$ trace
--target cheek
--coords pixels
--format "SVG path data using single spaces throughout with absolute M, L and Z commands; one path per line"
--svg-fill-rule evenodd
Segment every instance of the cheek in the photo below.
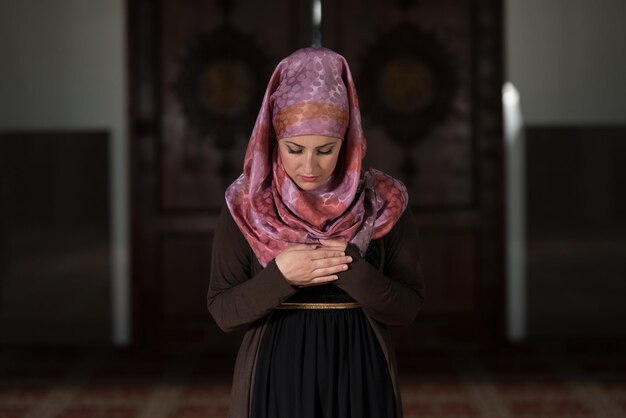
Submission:
M 292 175 L 297 165 L 296 159 L 291 155 L 281 150 L 280 154 L 281 161 L 284 168 L 288 175 Z
M 325 171 L 329 174 L 332 174 L 336 167 L 337 166 L 338 156 L 336 153 L 334 156 L 326 161 L 324 167 Z

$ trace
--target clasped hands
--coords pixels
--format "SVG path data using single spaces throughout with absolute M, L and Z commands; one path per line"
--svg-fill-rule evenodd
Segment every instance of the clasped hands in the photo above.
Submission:
M 289 283 L 294 286 L 305 287 L 323 284 L 337 280 L 337 273 L 348 269 L 348 263 L 352 262 L 352 258 L 344 253 L 348 244 L 342 241 L 329 239 L 327 240 L 320 240 L 320 245 L 310 244 L 299 244 L 288 247 L 276 256 L 275 260 L 278 268 Z

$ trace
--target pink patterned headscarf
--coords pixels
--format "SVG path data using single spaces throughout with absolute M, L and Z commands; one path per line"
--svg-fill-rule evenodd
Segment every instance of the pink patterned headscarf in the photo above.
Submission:
M 399 181 L 376 169 L 362 169 L 361 164 L 367 148 L 362 126 L 356 91 L 350 70 L 344 57 L 326 48 L 305 48 L 296 51 L 278 64 L 269 81 L 257 119 L 246 151 L 243 174 L 226 189 L 226 201 L 233 218 L 250 245 L 263 268 L 288 246 L 301 243 L 318 244 L 320 239 L 336 239 L 354 243 L 363 256 L 372 239 L 380 238 L 389 232 L 407 206 L 408 196 L 405 186 Z M 285 172 L 277 150 L 277 139 L 308 134 L 338 137 L 344 140 L 335 170 L 327 181 L 314 190 L 302 191 Z

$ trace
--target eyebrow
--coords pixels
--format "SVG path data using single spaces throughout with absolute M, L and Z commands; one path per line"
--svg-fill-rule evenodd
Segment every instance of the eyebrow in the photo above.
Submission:
M 336 141 L 332 142 L 316 147 L 316 149 L 322 148 L 328 146 L 328 145 L 332 145 L 336 144 L 338 140 L 334 140 Z M 294 142 L 290 141 L 283 141 L 299 147 L 301 148 L 305 148 L 305 147 Z

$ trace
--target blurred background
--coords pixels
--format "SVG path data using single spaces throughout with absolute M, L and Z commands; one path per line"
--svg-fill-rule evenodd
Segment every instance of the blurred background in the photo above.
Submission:
M 364 0 L 318 1 L 306 0 L 55 0 L 0 0 L 0 346 L 6 371 L 27 352 L 74 353 L 63 357 L 70 363 L 79 350 L 162 350 L 170 355 L 183 352 L 232 359 L 242 335 L 221 333 L 206 310 L 212 238 L 225 189 L 241 172 L 243 155 L 270 73 L 279 60 L 299 48 L 319 43 L 347 57 L 357 85 L 369 150 L 366 163 L 401 179 L 407 185 L 420 231 L 428 300 L 413 326 L 393 331 L 398 352 L 410 362 L 420 353 L 512 349 L 546 343 L 551 346 L 620 347 L 626 335 L 626 59 L 626 3 L 621 0 Z M 623 359 L 617 366 L 626 382 L 626 365 Z M 564 409 L 586 416 L 588 409 Z M 607 416 L 622 416 L 616 406 Z M 626 412 L 626 383 L 621 404 Z M 609 352 L 622 359 L 621 348 Z

